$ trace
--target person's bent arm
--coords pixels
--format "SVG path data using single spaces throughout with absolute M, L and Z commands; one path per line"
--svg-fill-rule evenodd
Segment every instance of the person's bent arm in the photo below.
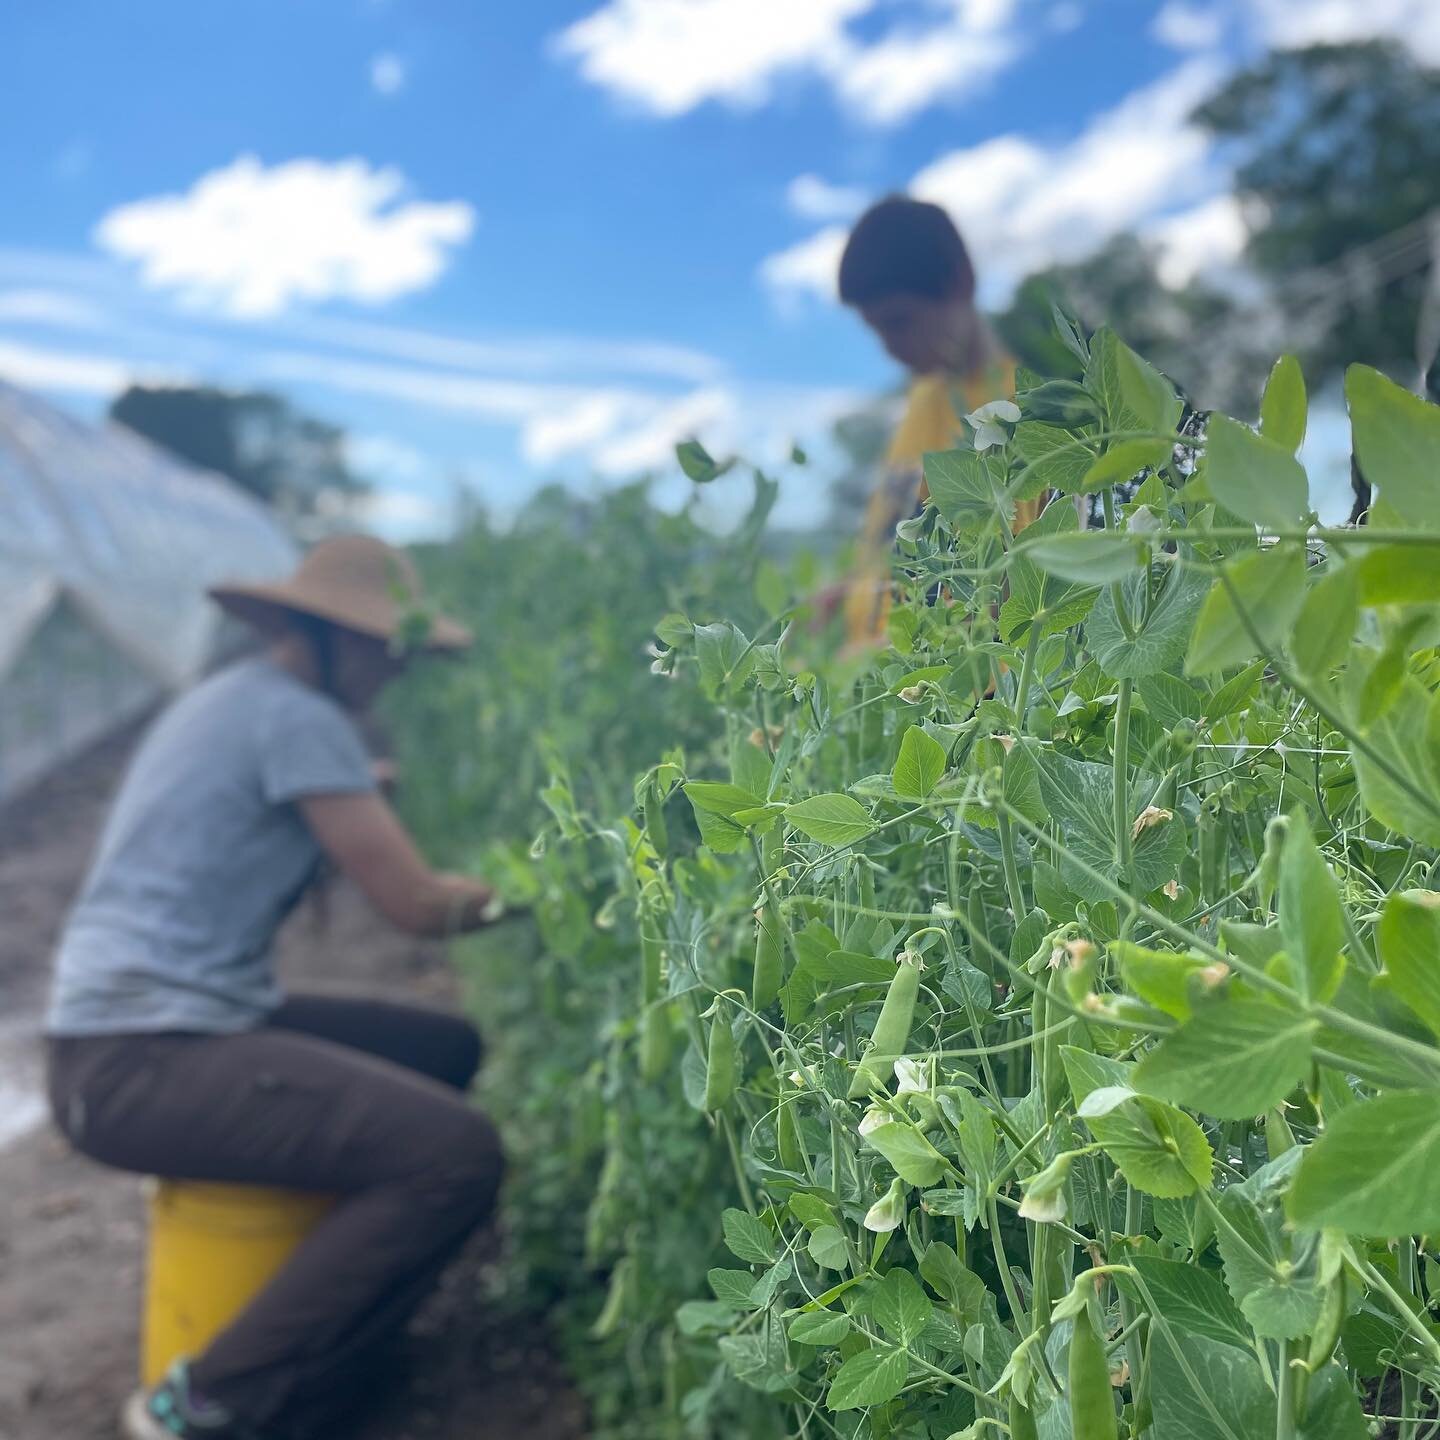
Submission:
M 441 937 L 479 928 L 493 918 L 494 890 L 478 880 L 437 872 L 428 865 L 391 807 L 376 793 L 338 793 L 301 797 L 297 802 L 303 818 L 326 855 L 355 882 L 380 914 L 404 932 L 425 937 Z

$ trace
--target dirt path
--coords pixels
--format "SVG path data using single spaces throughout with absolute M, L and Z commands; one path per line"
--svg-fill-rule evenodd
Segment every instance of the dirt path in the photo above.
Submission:
M 127 735 L 91 753 L 0 816 L 0 1440 L 114 1440 L 116 1408 L 135 1381 L 143 1231 L 140 1183 L 75 1156 L 48 1127 L 39 1097 L 39 1022 L 51 949 L 133 738 Z M 499 1294 L 494 1238 L 478 1241 L 416 1321 L 397 1359 L 395 1381 L 358 1430 L 347 1425 L 344 1440 L 580 1440 L 584 1433 L 582 1407 L 548 1348 L 542 1324 L 518 1318 L 514 1298 Z M 408 940 L 375 923 L 357 894 L 338 886 L 323 932 L 308 913 L 296 917 L 282 938 L 281 969 L 293 988 L 366 993 L 442 1005 L 454 1003 L 454 981 L 438 947 Z

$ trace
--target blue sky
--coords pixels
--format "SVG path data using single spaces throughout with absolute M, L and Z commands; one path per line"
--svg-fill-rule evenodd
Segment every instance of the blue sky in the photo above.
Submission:
M 550 476 L 587 486 L 666 464 L 672 441 L 688 434 L 768 460 L 899 378 L 830 292 L 843 227 L 869 196 L 904 186 L 949 205 L 976 250 L 986 297 L 997 302 L 1030 267 L 1083 254 L 1121 227 L 1151 235 L 1174 276 L 1233 260 L 1243 237 L 1224 162 L 1185 121 L 1191 107 L 1230 69 L 1269 45 L 1397 32 L 1436 59 L 1439 7 L 1427 0 L 679 0 L 245 0 L 54 1 L 10 8 L 0 28 L 0 374 L 94 414 L 132 377 L 277 387 L 352 431 L 356 461 L 382 488 L 373 521 L 400 536 L 443 524 L 456 483 L 504 511 Z M 815 481 L 798 478 L 785 491 L 790 519 L 815 511 Z

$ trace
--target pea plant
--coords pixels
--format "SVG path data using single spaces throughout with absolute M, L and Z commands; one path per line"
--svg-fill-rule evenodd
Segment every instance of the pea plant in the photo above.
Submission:
M 612 1279 L 597 1335 L 650 1326 L 672 1434 L 714 1434 L 741 1413 L 747 1435 L 1082 1440 L 1349 1440 L 1440 1435 L 1440 1270 L 1431 1244 L 1440 1222 L 1440 412 L 1363 366 L 1346 379 L 1356 462 L 1379 494 L 1364 528 L 1321 527 L 1297 453 L 1306 428 L 1306 387 L 1293 359 L 1275 365 L 1256 426 L 1191 412 L 1170 383 L 1106 329 L 1088 337 L 1056 315 L 1084 383 L 1021 374 L 1014 406 L 990 406 L 970 445 L 926 458 L 927 503 L 899 528 L 887 648 L 867 657 L 826 656 L 776 572 L 761 574 L 758 628 L 667 615 L 655 667 L 712 702 L 724 741 L 666 755 L 638 778 L 632 815 L 610 824 L 556 803 L 557 823 L 603 855 L 613 882 L 603 923 L 633 937 L 631 999 L 609 1033 L 613 1104 L 591 1220 Z M 672 1235 L 708 1254 L 673 1209 L 648 1205 L 641 1116 L 648 1105 L 706 1137 L 724 1259 L 657 1330 L 642 1296 L 664 1290 Z M 1015 533 L 1015 502 L 1046 495 L 1041 520 Z

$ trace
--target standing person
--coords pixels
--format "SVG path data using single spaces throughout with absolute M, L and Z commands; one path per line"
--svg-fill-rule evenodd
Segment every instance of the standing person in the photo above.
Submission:
M 893 195 L 874 204 L 853 226 L 838 270 L 840 299 L 857 312 L 886 349 L 911 375 L 905 413 L 887 451 L 884 474 L 867 507 L 856 574 L 845 595 L 846 642 L 857 648 L 884 641 L 890 598 L 890 560 L 896 524 L 913 514 L 926 497 L 922 466 L 924 453 L 952 448 L 965 432 L 962 416 L 1014 393 L 1014 365 L 975 304 L 976 276 L 968 251 L 952 220 L 938 205 Z M 1017 531 L 1037 517 L 1042 501 L 1018 502 L 1013 524 Z
M 106 1165 L 157 1176 L 335 1193 L 338 1200 L 274 1279 L 220 1337 L 129 1404 L 123 1421 L 130 1440 L 258 1440 L 351 1386 L 378 1342 L 396 1331 L 467 1236 L 492 1212 L 503 1163 L 495 1127 L 462 1098 L 479 1063 L 479 1037 L 466 1021 L 421 1009 L 357 999 L 280 994 L 269 957 L 276 928 L 326 859 L 353 878 L 382 917 L 410 934 L 439 937 L 479 927 L 492 914 L 490 886 L 430 869 L 380 793 L 354 721 L 416 650 L 458 651 L 470 637 L 450 620 L 421 618 L 415 576 L 407 557 L 376 540 L 351 535 L 322 542 L 284 583 L 217 588 L 215 599 L 268 637 L 267 649 L 209 678 L 174 704 L 147 735 L 125 777 L 87 880 L 61 939 L 49 1021 L 49 1092 L 57 1124 L 77 1149 Z

